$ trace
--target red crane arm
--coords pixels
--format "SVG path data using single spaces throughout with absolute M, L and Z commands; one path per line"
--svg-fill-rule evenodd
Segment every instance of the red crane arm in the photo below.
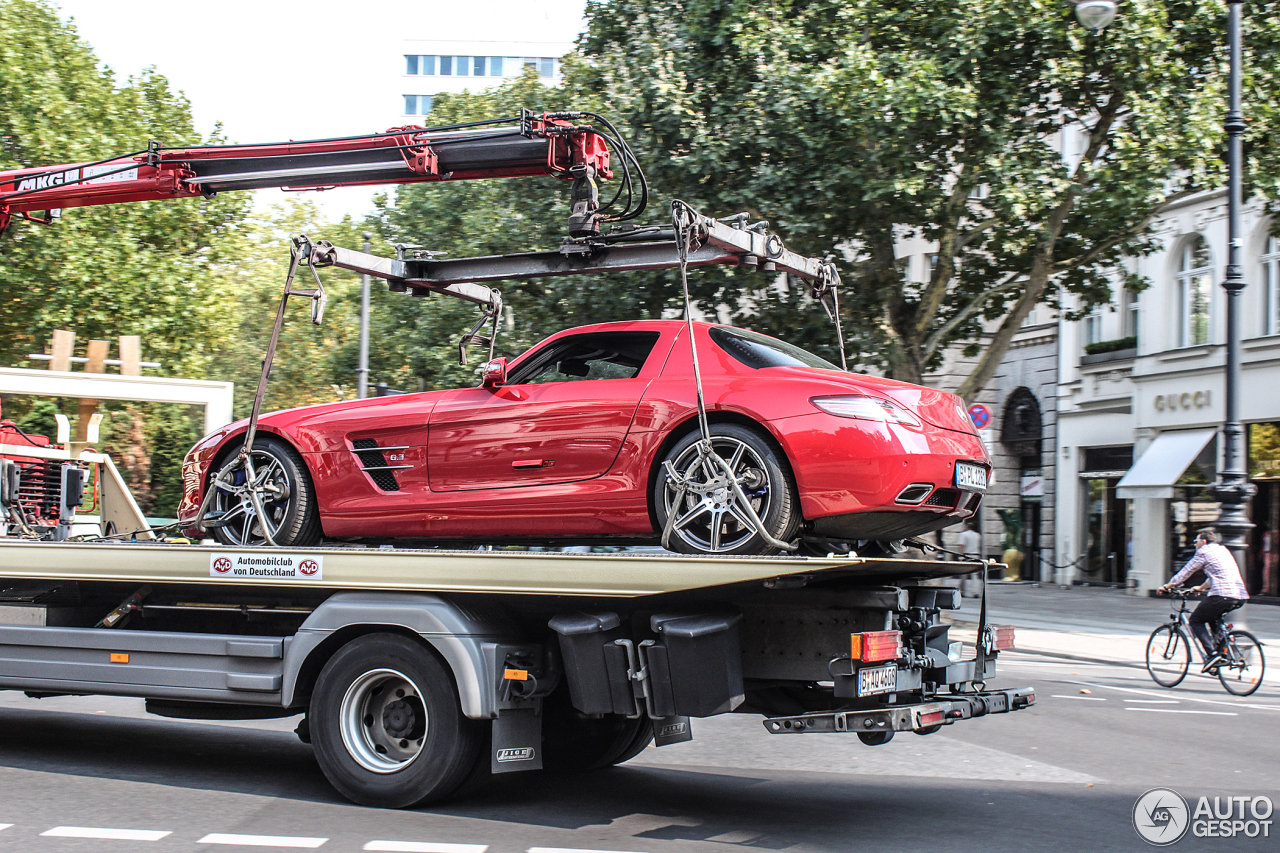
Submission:
M 603 136 L 590 127 L 547 114 L 537 117 L 528 112 L 509 122 L 442 130 L 408 126 L 366 136 L 257 145 L 221 145 L 169 150 L 154 143 L 145 151 L 93 163 L 77 163 L 0 172 L 0 233 L 16 215 L 31 218 L 31 212 L 107 204 L 212 195 L 222 191 L 275 187 L 325 189 L 330 187 L 550 175 L 574 179 L 594 186 L 594 177 L 611 178 L 610 150 Z

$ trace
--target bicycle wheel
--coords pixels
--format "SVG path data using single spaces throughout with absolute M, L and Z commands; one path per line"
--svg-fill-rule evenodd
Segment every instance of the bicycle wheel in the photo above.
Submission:
M 1189 669 L 1191 658 L 1190 644 L 1184 632 L 1170 625 L 1164 625 L 1154 630 L 1149 639 L 1146 648 L 1146 666 L 1151 677 L 1158 685 L 1169 688 L 1175 687 L 1184 679 Z
M 1233 630 L 1227 634 L 1225 646 L 1225 655 L 1227 662 L 1218 667 L 1218 677 L 1224 688 L 1233 695 L 1246 696 L 1253 694 L 1261 686 L 1265 668 L 1265 660 L 1260 642 L 1251 634 L 1245 631 Z

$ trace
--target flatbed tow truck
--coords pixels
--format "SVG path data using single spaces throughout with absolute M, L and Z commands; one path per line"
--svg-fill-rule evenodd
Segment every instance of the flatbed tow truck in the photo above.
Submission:
M 215 546 L 147 541 L 46 541 L 0 536 L 0 687 L 36 697 L 71 694 L 142 697 L 151 714 L 187 719 L 259 719 L 304 715 L 297 729 L 335 789 L 356 803 L 385 807 L 421 805 L 473 788 L 495 773 L 529 770 L 583 771 L 627 761 L 651 742 L 666 746 L 692 738 L 690 719 L 734 712 L 760 715 L 768 734 L 855 733 L 867 745 L 885 744 L 898 732 L 931 733 L 971 718 L 1020 710 L 1036 702 L 1031 688 L 987 690 L 1000 651 L 1013 647 L 1012 628 L 988 625 L 984 606 L 975 650 L 950 640 L 940 613 L 959 606 L 959 591 L 933 583 L 989 568 L 974 562 L 868 558 L 852 553 L 816 556 L 711 557 L 629 552 L 608 554 L 327 545 L 313 548 Z M 584 272 L 733 263 L 811 281 L 817 299 L 834 299 L 833 267 L 791 254 L 761 226 L 688 214 L 689 241 L 679 253 L 674 233 L 654 228 L 602 233 L 601 223 L 631 218 L 644 204 L 613 214 L 599 200 L 596 179 L 611 177 L 610 145 L 637 177 L 640 169 L 621 140 L 576 123 L 586 114 L 523 115 L 511 127 L 403 128 L 368 137 L 272 145 L 169 150 L 156 145 L 126 157 L 0 174 L 0 231 L 19 218 L 51 223 L 46 211 L 86 205 L 181 197 L 268 186 L 309 187 L 549 174 L 574 180 L 568 240 L 554 253 L 442 261 L 406 246 L 393 261 L 306 242 L 302 264 L 343 266 L 387 278 L 393 290 L 452 294 L 477 303 L 497 329 L 498 297 L 478 281 Z
M 145 697 L 149 712 L 178 718 L 253 719 L 306 714 L 298 734 L 312 743 L 323 772 L 343 795 L 365 805 L 403 807 L 439 799 L 493 773 L 533 769 L 586 770 L 628 760 L 655 738 L 660 746 L 691 739 L 690 718 L 732 712 L 760 714 L 769 733 L 850 732 L 871 745 L 887 743 L 897 731 L 927 734 L 970 718 L 1022 709 L 1036 701 L 1031 688 L 987 690 L 1000 649 L 1012 646 L 1011 630 L 987 625 L 970 657 L 949 639 L 939 612 L 959 607 L 959 590 L 922 583 L 986 568 L 961 562 L 843 557 L 705 557 L 637 553 L 594 554 L 327 547 L 302 550 L 132 543 L 34 543 L 0 540 L 0 687 L 38 696 L 83 694 Z

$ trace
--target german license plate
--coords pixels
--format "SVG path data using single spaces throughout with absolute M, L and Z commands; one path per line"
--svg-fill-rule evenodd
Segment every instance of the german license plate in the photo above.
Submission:
M 963 462 L 957 462 L 955 466 L 955 488 L 968 491 L 985 492 L 987 488 L 987 470 L 981 466 Z
M 894 663 L 886 666 L 858 669 L 858 686 L 857 695 L 861 697 L 895 691 L 897 682 L 897 667 Z

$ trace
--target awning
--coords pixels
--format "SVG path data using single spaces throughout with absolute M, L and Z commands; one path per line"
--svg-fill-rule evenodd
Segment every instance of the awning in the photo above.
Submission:
M 1117 484 L 1117 497 L 1123 499 L 1150 498 L 1174 498 L 1173 485 L 1217 433 L 1216 429 L 1192 430 L 1163 432 L 1147 448 Z

